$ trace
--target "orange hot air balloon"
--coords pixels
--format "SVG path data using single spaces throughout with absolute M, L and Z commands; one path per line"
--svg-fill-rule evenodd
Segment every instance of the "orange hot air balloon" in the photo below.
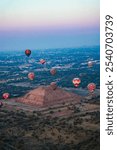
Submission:
M 88 62 L 88 67 L 92 67 L 93 66 L 93 62 L 91 61 Z
M 82 81 L 78 78 L 74 78 L 72 81 L 75 87 L 78 87 L 81 82 Z
M 28 78 L 31 80 L 34 80 L 35 76 L 36 75 L 32 72 L 28 74 Z
M 96 87 L 95 83 L 89 83 L 87 87 L 89 91 L 90 92 L 94 92 L 96 88 Z
M 57 86 L 56 82 L 51 82 L 50 85 L 53 90 L 56 90 Z
M 10 96 L 10 94 L 8 93 L 4 93 L 2 97 L 5 99 L 8 99 Z
M 40 59 L 40 64 L 45 64 L 46 62 L 46 60 L 42 59 Z
M 51 74 L 54 75 L 56 74 L 57 70 L 54 68 L 53 67 L 50 71 Z
M 27 49 L 25 51 L 26 56 L 28 56 L 28 58 L 31 54 L 31 50 Z

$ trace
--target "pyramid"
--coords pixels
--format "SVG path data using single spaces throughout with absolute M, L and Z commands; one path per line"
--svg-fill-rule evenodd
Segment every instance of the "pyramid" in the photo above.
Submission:
M 18 99 L 17 101 L 23 103 L 31 105 L 40 106 L 45 106 L 54 105 L 54 104 L 66 102 L 75 100 L 79 102 L 80 102 L 80 96 L 77 95 L 73 93 L 68 92 L 58 87 L 57 86 L 56 90 L 53 90 L 51 86 L 41 86 L 38 88 L 33 90 L 28 93 L 23 97 Z

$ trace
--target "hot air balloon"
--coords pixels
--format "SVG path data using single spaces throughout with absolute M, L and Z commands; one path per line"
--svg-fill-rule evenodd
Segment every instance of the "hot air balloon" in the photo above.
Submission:
M 40 59 L 40 64 L 45 64 L 46 62 L 46 60 L 42 59 Z
M 51 82 L 50 85 L 53 90 L 56 90 L 57 86 L 56 82 Z
M 56 74 L 57 70 L 54 68 L 53 67 L 50 71 L 51 74 L 54 75 Z
M 96 88 L 96 87 L 95 83 L 89 83 L 87 87 L 89 91 L 90 92 L 94 92 Z
M 4 93 L 2 97 L 5 99 L 8 99 L 10 96 L 10 94 L 8 93 Z
M 88 62 L 88 67 L 92 67 L 93 66 L 93 62 L 91 61 Z
M 32 72 L 28 74 L 28 78 L 31 80 L 34 80 L 35 76 L 36 75 Z
M 78 78 L 74 78 L 72 81 L 75 87 L 78 87 L 81 82 L 82 81 Z
M 28 56 L 28 58 L 31 54 L 31 50 L 27 49 L 25 51 L 26 56 Z
M 0 102 L 0 108 L 4 105 L 2 104 L 4 103 Z

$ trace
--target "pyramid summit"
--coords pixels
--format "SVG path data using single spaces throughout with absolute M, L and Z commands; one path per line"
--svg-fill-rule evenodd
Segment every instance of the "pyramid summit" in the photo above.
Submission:
M 46 106 L 53 105 L 59 103 L 67 102 L 71 101 L 71 102 L 75 100 L 76 101 L 80 102 L 80 96 L 76 95 L 78 94 L 71 93 L 66 91 L 61 88 L 57 87 L 54 91 L 53 88 L 50 86 L 40 86 L 40 87 L 33 90 L 28 93 L 23 97 L 18 99 L 17 101 L 23 103 L 31 105 L 40 106 Z

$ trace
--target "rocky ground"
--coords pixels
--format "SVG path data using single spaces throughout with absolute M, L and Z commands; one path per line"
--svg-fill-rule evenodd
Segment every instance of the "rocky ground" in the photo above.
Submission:
M 40 108 L 18 103 L 8 100 L 5 101 L 3 106 L 0 110 L 0 150 L 99 150 L 100 148 L 100 100 L 99 96 L 93 97 L 95 98 L 89 97 L 82 97 L 81 102 L 68 102 L 55 105 L 51 107 L 46 107 Z

